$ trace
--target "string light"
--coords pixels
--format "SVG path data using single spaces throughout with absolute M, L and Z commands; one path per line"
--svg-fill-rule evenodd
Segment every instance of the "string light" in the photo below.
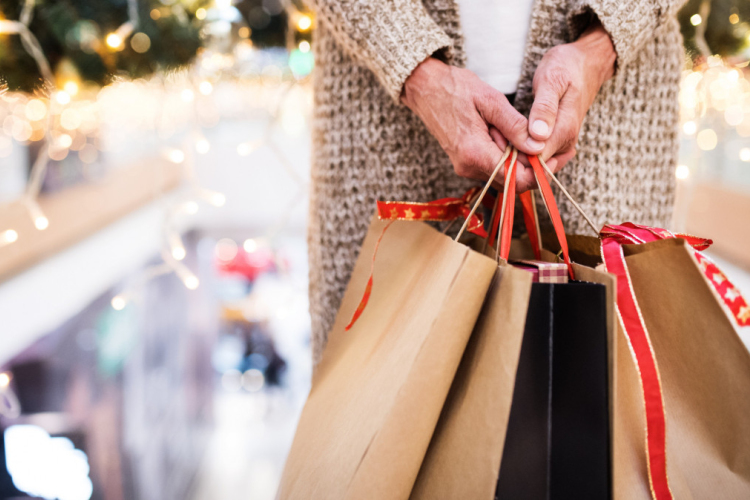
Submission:
M 206 17 L 207 13 L 206 9 L 202 8 L 200 8 L 196 10 L 195 15 L 198 20 L 204 20 Z
M 61 105 L 65 105 L 69 104 L 71 100 L 71 96 L 66 91 L 62 90 L 57 92 L 55 96 L 55 100 Z
M 688 166 L 684 165 L 678 165 L 675 172 L 677 179 L 683 180 L 688 178 L 690 174 L 690 171 Z
M 739 22 L 739 18 L 738 14 L 734 13 L 729 16 L 729 22 L 732 24 L 736 24 Z
M 172 149 L 167 151 L 167 157 L 172 163 L 179 164 L 183 163 L 185 159 L 185 155 L 183 151 L 179 149 Z
M 18 240 L 18 234 L 14 229 L 8 229 L 0 233 L 0 247 L 8 245 L 13 243 Z
M 197 152 L 201 154 L 205 154 L 209 152 L 210 148 L 210 143 L 205 139 L 199 139 L 196 143 L 195 147 Z
M 742 148 L 739 153 L 739 157 L 741 161 L 746 162 L 750 162 L 750 148 Z
M 73 96 L 77 95 L 79 91 L 79 87 L 78 83 L 72 80 L 70 80 L 64 83 L 63 87 L 64 91 L 71 96 Z
M 717 146 L 718 140 L 717 135 L 714 130 L 710 129 L 704 129 L 699 132 L 696 138 L 697 143 L 699 148 L 704 151 L 708 151 L 713 150 Z
M 688 121 L 683 124 L 683 132 L 687 135 L 692 135 L 696 133 L 697 129 L 697 124 L 693 121 Z
M 306 53 L 310 51 L 310 43 L 307 41 L 301 41 L 299 45 L 299 50 L 304 53 Z
M 105 40 L 107 45 L 111 48 L 116 50 L 121 48 L 123 44 L 122 37 L 116 33 L 112 33 L 108 34 Z
M 117 295 L 113 297 L 111 301 L 111 305 L 114 309 L 119 311 L 124 309 L 127 304 L 127 300 L 125 296 L 123 295 Z
M 700 14 L 695 14 L 690 17 L 690 21 L 693 26 L 697 26 L 701 24 L 702 22 L 702 18 Z
M 312 24 L 312 19 L 309 17 L 311 16 L 303 15 L 298 19 L 297 26 L 300 31 L 305 31 L 309 30 Z
M 190 89 L 184 89 L 181 93 L 181 97 L 183 101 L 187 102 L 191 102 L 194 100 L 195 96 L 194 92 Z
M 204 81 L 200 83 L 199 88 L 200 93 L 207 96 L 211 94 L 213 90 L 213 85 L 208 81 Z

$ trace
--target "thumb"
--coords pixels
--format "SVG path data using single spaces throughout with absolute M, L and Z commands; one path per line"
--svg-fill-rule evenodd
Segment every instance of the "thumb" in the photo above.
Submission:
M 558 112 L 559 104 L 560 100 L 567 90 L 567 86 L 556 80 L 543 75 L 535 81 L 534 89 L 535 97 L 529 116 L 529 135 L 535 139 L 541 141 L 546 141 L 550 136 L 554 128 Z
M 544 148 L 544 143 L 536 140 L 529 136 L 527 119 L 514 108 L 503 94 L 493 89 L 488 91 L 481 94 L 475 101 L 475 105 L 484 120 L 498 130 L 504 138 L 522 152 L 529 154 L 540 154 Z

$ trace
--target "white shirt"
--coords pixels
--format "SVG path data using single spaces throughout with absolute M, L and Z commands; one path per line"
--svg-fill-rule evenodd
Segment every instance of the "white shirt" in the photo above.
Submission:
M 494 88 L 506 94 L 515 93 L 519 81 L 531 15 L 533 0 L 458 0 L 460 14 L 464 37 L 464 43 L 467 60 L 467 68 L 475 73 L 485 82 Z

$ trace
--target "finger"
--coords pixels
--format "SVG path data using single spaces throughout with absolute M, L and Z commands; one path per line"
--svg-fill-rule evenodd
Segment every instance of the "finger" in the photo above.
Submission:
M 545 71 L 542 67 L 542 71 L 536 74 L 534 80 L 534 101 L 529 116 L 529 133 L 532 138 L 543 142 L 549 139 L 554 130 L 558 112 L 559 104 L 568 89 L 569 84 L 564 72 L 552 70 Z
M 489 128 L 490 135 L 495 143 L 499 148 L 500 150 L 504 152 L 507 145 L 507 141 L 503 135 L 502 135 L 498 129 L 491 125 Z
M 571 148 L 564 152 L 559 153 L 548 160 L 546 163 L 549 169 L 554 173 L 559 172 L 565 165 L 569 161 L 575 156 L 576 152 L 575 148 Z
M 544 143 L 536 140 L 528 135 L 528 120 L 511 106 L 506 97 L 501 93 L 489 87 L 486 91 L 478 95 L 475 101 L 476 108 L 486 122 L 496 128 L 508 142 L 512 144 L 522 152 L 530 154 L 540 154 L 544 148 Z

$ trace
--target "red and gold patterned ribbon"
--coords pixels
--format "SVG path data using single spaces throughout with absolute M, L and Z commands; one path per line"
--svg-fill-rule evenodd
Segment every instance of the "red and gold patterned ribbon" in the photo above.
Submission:
M 470 189 L 460 198 L 445 198 L 425 203 L 394 201 L 377 201 L 377 212 L 379 219 L 385 220 L 434 221 L 452 221 L 459 218 L 466 218 L 471 212 L 471 203 L 481 189 L 475 187 Z M 475 213 L 471 217 L 467 230 L 472 233 L 484 238 L 487 237 L 482 216 Z M 483 204 L 487 204 L 489 200 L 483 200 Z
M 629 223 L 618 225 L 605 225 L 600 232 L 602 255 L 607 271 L 617 275 L 617 309 L 638 368 L 646 415 L 646 443 L 648 472 L 652 495 L 655 500 L 671 500 L 673 496 L 669 484 L 666 461 L 666 415 L 657 363 L 648 332 L 635 297 L 622 246 L 626 244 L 640 244 L 670 238 L 684 238 L 693 248 L 696 259 L 705 276 L 722 299 L 740 326 L 747 326 L 750 319 L 750 312 L 744 299 L 721 271 L 706 257 L 699 252 L 712 244 L 711 240 L 699 238 L 690 235 L 674 234 L 666 230 Z

